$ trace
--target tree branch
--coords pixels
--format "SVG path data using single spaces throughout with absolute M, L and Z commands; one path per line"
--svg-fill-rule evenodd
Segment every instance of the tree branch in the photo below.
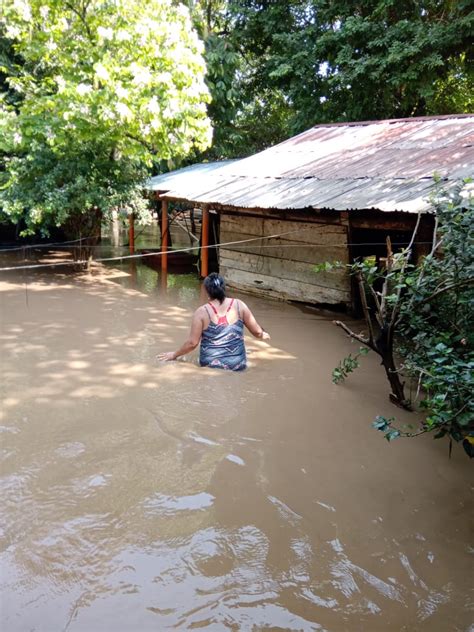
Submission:
M 419 226 L 421 219 L 421 211 L 419 211 L 418 214 L 416 223 L 413 232 L 410 242 L 407 248 L 407 250 L 411 252 L 414 242 Z
M 361 334 L 357 334 L 351 330 L 346 324 L 341 321 L 332 321 L 336 326 L 340 327 L 352 338 L 358 341 L 375 351 L 377 351 L 373 343 L 371 343 L 370 339 L 365 337 Z
M 411 239 L 408 246 L 406 250 L 406 254 L 403 260 L 402 266 L 400 272 L 400 276 L 404 281 L 404 276 L 405 272 L 411 253 L 412 248 L 414 243 L 421 219 L 421 210 L 418 213 L 417 219 L 412 235 Z M 392 336 L 393 328 L 398 324 L 397 317 L 400 300 L 401 296 L 402 288 L 402 284 L 398 284 L 401 286 L 398 289 L 395 304 L 394 302 L 392 314 L 389 325 L 389 335 Z
M 456 288 L 469 285 L 474 285 L 474 278 L 471 277 L 458 282 L 446 286 L 436 291 L 428 297 L 422 300 L 420 304 L 426 303 L 432 300 L 439 295 Z
M 366 297 L 363 278 L 362 274 L 359 270 L 356 275 L 357 280 L 361 299 L 362 308 L 369 332 L 369 346 L 374 347 L 375 338 L 371 319 Z
M 89 2 L 85 3 L 82 8 L 82 11 L 77 10 L 73 2 L 65 2 L 65 7 L 67 8 L 78 17 L 83 24 L 89 39 L 93 44 L 94 40 L 89 25 L 86 20 L 86 16 L 89 6 Z
M 128 132 L 124 135 L 128 138 L 136 142 L 146 148 L 148 151 L 153 152 L 154 149 L 152 144 L 145 141 L 145 140 L 138 137 Z

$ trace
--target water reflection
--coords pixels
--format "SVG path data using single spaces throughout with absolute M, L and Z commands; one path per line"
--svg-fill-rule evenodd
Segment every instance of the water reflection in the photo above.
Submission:
M 126 261 L 96 276 L 38 275 L 28 283 L 29 303 L 25 304 L 22 278 L 2 279 L 1 347 L 3 403 L 0 413 L 2 517 L 1 544 L 2 629 L 14 632 L 26 630 L 108 631 L 184 629 L 229 630 L 467 630 L 471 620 L 467 608 L 471 575 L 469 515 L 472 504 L 467 480 L 469 463 L 457 452 L 447 461 L 442 445 L 429 438 L 388 446 L 370 427 L 371 418 L 387 409 L 384 378 L 375 359 L 368 356 L 360 371 L 340 388 L 330 382 L 330 369 L 354 347 L 331 323 L 331 315 L 250 297 L 245 299 L 272 334 L 272 346 L 247 339 L 251 369 L 239 375 L 197 368 L 192 355 L 184 362 L 160 364 L 155 361 L 157 351 L 175 347 L 186 334 L 192 312 L 202 299 L 197 275 L 168 275 L 166 280 L 148 267 Z M 403 423 L 413 423 L 412 415 L 396 411 Z
M 179 304 L 187 305 L 191 301 L 195 302 L 198 297 L 202 300 L 207 300 L 207 295 L 201 291 L 198 276 L 194 273 L 178 274 L 158 272 L 135 260 L 124 260 L 126 261 L 107 264 L 109 268 L 124 273 L 113 276 L 113 282 L 127 289 L 134 289 L 144 293 L 158 297 L 168 297 L 170 304 L 174 301 Z

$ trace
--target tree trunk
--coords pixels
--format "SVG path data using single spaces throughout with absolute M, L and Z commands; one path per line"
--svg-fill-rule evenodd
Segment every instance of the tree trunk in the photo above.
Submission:
M 401 380 L 392 356 L 387 357 L 382 354 L 382 364 L 385 370 L 387 378 L 390 384 L 392 392 L 390 395 L 390 400 L 397 405 L 407 410 L 413 410 L 409 400 L 406 399 L 404 391 L 404 384 Z
M 196 228 L 195 215 L 194 208 L 192 208 L 191 207 L 190 212 L 191 232 L 196 236 L 197 231 Z
M 385 370 L 392 392 L 390 395 L 390 400 L 397 405 L 407 410 L 413 410 L 410 401 L 406 398 L 404 390 L 404 382 L 402 382 L 394 359 L 393 344 L 393 338 L 389 327 L 386 332 L 382 330 L 380 336 L 376 342 L 376 349 L 382 360 L 382 364 Z
M 90 263 L 93 258 L 96 247 L 99 243 L 101 238 L 101 226 L 102 214 L 100 209 L 90 209 L 86 214 L 78 213 L 69 217 L 64 227 L 66 236 L 71 240 L 76 242 L 71 244 L 71 248 L 74 260 L 78 262 L 77 268 L 82 269 L 90 267 Z
M 168 250 L 172 249 L 172 241 L 171 234 L 169 228 L 169 217 L 168 220 L 168 232 L 167 230 L 168 237 L 167 248 Z M 160 234 L 161 235 L 163 234 L 162 225 L 162 212 L 163 206 L 162 206 L 159 212 L 158 221 L 159 222 Z M 162 243 L 161 246 L 162 248 Z

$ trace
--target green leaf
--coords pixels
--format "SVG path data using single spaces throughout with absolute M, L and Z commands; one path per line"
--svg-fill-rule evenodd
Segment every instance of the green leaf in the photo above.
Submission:
M 388 419 L 383 416 L 377 416 L 374 422 L 372 422 L 372 427 L 376 429 L 384 432 L 390 427 L 392 422 L 395 418 L 388 418 Z
M 390 442 L 395 439 L 399 437 L 401 433 L 400 432 L 399 430 L 393 429 L 391 430 L 385 434 L 385 438 Z

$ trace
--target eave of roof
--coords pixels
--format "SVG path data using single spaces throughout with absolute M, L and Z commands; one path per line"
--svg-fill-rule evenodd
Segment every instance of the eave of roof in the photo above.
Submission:
M 234 160 L 223 160 L 225 161 L 197 163 L 177 170 L 151 177 L 145 184 L 145 189 L 152 191 L 158 191 L 163 192 L 168 191 L 182 181 L 184 177 L 187 182 L 199 182 L 203 176 L 207 176 L 215 174 L 221 169 L 235 162 Z

